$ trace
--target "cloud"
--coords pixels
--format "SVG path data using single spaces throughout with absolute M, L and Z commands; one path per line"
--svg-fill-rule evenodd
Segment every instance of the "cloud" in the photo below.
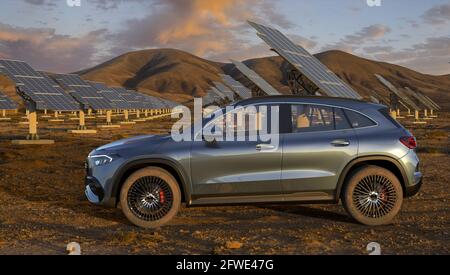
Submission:
M 358 49 L 365 43 L 369 42 L 373 42 L 381 39 L 388 33 L 392 31 L 388 26 L 377 24 L 365 27 L 358 31 L 353 34 L 347 35 L 345 37 L 334 43 L 328 44 L 322 47 L 321 51 L 335 50 L 339 50 L 347 52 L 352 54 Z
M 55 30 L 50 28 L 24 28 L 16 27 L 0 23 L 0 57 L 5 58 L 12 58 L 24 60 L 37 68 L 36 69 L 60 72 L 68 72 L 78 70 L 94 64 L 97 51 L 96 46 L 103 41 L 106 30 L 102 29 L 90 32 L 84 36 L 76 37 L 56 34 Z
M 448 23 L 450 23 L 450 4 L 445 4 L 441 5 L 435 6 L 425 12 L 422 16 L 426 23 L 434 25 L 440 25 Z
M 369 46 L 369 47 L 362 48 L 365 52 L 370 54 L 375 53 L 389 53 L 393 51 L 395 49 L 391 46 Z
M 350 35 L 348 35 L 343 39 L 342 43 L 349 44 L 351 45 L 364 43 L 364 42 L 376 40 L 381 38 L 391 31 L 389 27 L 384 25 L 376 24 L 377 25 L 373 25 L 366 27 L 365 27 L 358 32 L 354 34 Z
M 446 36 L 442 36 L 440 37 L 432 37 L 427 39 L 422 43 L 415 44 L 409 48 L 398 50 L 391 49 L 390 51 L 380 52 L 374 53 L 371 57 L 375 58 L 375 59 L 394 63 L 411 68 L 415 70 L 432 74 L 447 74 L 450 70 L 450 64 L 447 63 L 450 59 L 450 37 Z
M 168 0 L 155 0 L 152 5 L 152 11 L 144 18 L 127 21 L 124 29 L 115 35 L 116 49 L 126 50 L 159 47 L 166 47 L 182 49 L 203 57 L 222 58 L 226 53 L 235 51 L 244 48 L 249 48 L 248 41 L 245 36 L 249 29 L 246 23 L 247 19 L 263 22 L 269 21 L 273 24 L 285 28 L 291 28 L 293 24 L 276 11 L 274 1 L 249 0 L 245 1 L 235 0 L 194 0 L 190 1 Z

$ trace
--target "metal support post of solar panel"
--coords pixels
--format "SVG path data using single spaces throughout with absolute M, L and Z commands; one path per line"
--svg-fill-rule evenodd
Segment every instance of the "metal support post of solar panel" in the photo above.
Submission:
M 0 68 L 3 73 L 15 83 L 17 92 L 25 100 L 29 113 L 28 117 L 29 133 L 27 140 L 21 141 L 13 141 L 13 143 L 22 145 L 29 144 L 50 144 L 54 141 L 44 140 L 40 140 L 37 131 L 37 111 L 51 110 L 57 113 L 63 111 L 80 111 L 80 104 L 73 98 L 69 95 L 51 79 L 44 74 L 36 71 L 25 62 L 12 60 L 0 60 Z
M 8 121 L 12 119 L 9 117 L 7 117 L 7 111 L 14 111 L 18 109 L 18 105 L 15 102 L 0 91 L 0 113 L 1 111 L 0 117 L 0 121 Z
M 248 23 L 258 31 L 257 35 L 270 46 L 272 50 L 276 52 L 288 62 L 296 70 L 289 72 L 291 79 L 291 83 L 298 85 L 293 92 L 308 95 L 315 95 L 318 93 L 333 97 L 339 97 L 357 99 L 363 99 L 360 95 L 323 64 L 315 57 L 302 47 L 294 43 L 278 30 L 252 22 Z
M 239 82 L 230 76 L 228 75 L 220 75 L 225 84 L 229 87 L 242 99 L 248 99 L 252 97 L 252 93 L 250 89 L 249 89 Z
M 260 76 L 255 72 L 248 67 L 243 63 L 238 61 L 232 60 L 233 63 L 238 70 L 253 84 L 255 88 L 253 92 L 256 96 L 262 96 L 267 95 L 271 96 L 280 95 L 282 94 L 278 91 Z

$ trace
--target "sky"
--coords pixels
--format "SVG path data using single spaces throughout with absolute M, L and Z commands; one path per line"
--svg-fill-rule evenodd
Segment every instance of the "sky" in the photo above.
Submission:
M 1 0 L 0 5 L 0 58 L 24 60 L 37 69 L 55 72 L 71 72 L 90 67 L 130 51 L 157 48 L 174 48 L 186 51 L 207 59 L 226 62 L 230 59 L 244 59 L 273 55 L 267 46 L 257 37 L 255 32 L 245 21 L 251 20 L 277 28 L 297 43 L 314 53 L 335 49 L 344 51 L 366 58 L 398 64 L 424 73 L 436 75 L 450 74 L 450 0 L 236 0 Z

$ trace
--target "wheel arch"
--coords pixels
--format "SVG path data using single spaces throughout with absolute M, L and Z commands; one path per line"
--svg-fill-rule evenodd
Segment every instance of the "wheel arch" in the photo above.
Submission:
M 112 194 L 114 195 L 115 205 L 119 204 L 120 192 L 123 184 L 128 177 L 133 173 L 139 170 L 149 166 L 162 168 L 167 171 L 176 179 L 181 191 L 182 195 L 182 202 L 190 203 L 191 192 L 188 177 L 183 168 L 174 161 L 169 159 L 163 158 L 158 158 L 149 158 L 137 160 L 132 161 L 121 167 L 118 171 L 115 176 L 115 180 L 113 185 Z
M 343 188 L 352 172 L 361 167 L 368 165 L 373 165 L 381 167 L 386 169 L 392 172 L 399 180 L 401 184 L 403 191 L 404 195 L 406 195 L 406 188 L 408 180 L 406 173 L 399 161 L 394 158 L 387 156 L 372 156 L 368 157 L 362 157 L 355 159 L 348 164 L 344 169 L 339 178 L 335 196 L 336 202 L 337 204 L 342 196 Z

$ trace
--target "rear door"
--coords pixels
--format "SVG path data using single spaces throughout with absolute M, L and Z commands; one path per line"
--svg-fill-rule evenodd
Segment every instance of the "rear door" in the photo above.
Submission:
M 324 200 L 333 199 L 339 177 L 344 168 L 358 154 L 358 139 L 342 109 L 325 106 L 300 104 L 292 104 L 291 109 L 292 128 L 290 133 L 284 135 L 283 144 L 282 184 L 286 194 L 286 200 Z

